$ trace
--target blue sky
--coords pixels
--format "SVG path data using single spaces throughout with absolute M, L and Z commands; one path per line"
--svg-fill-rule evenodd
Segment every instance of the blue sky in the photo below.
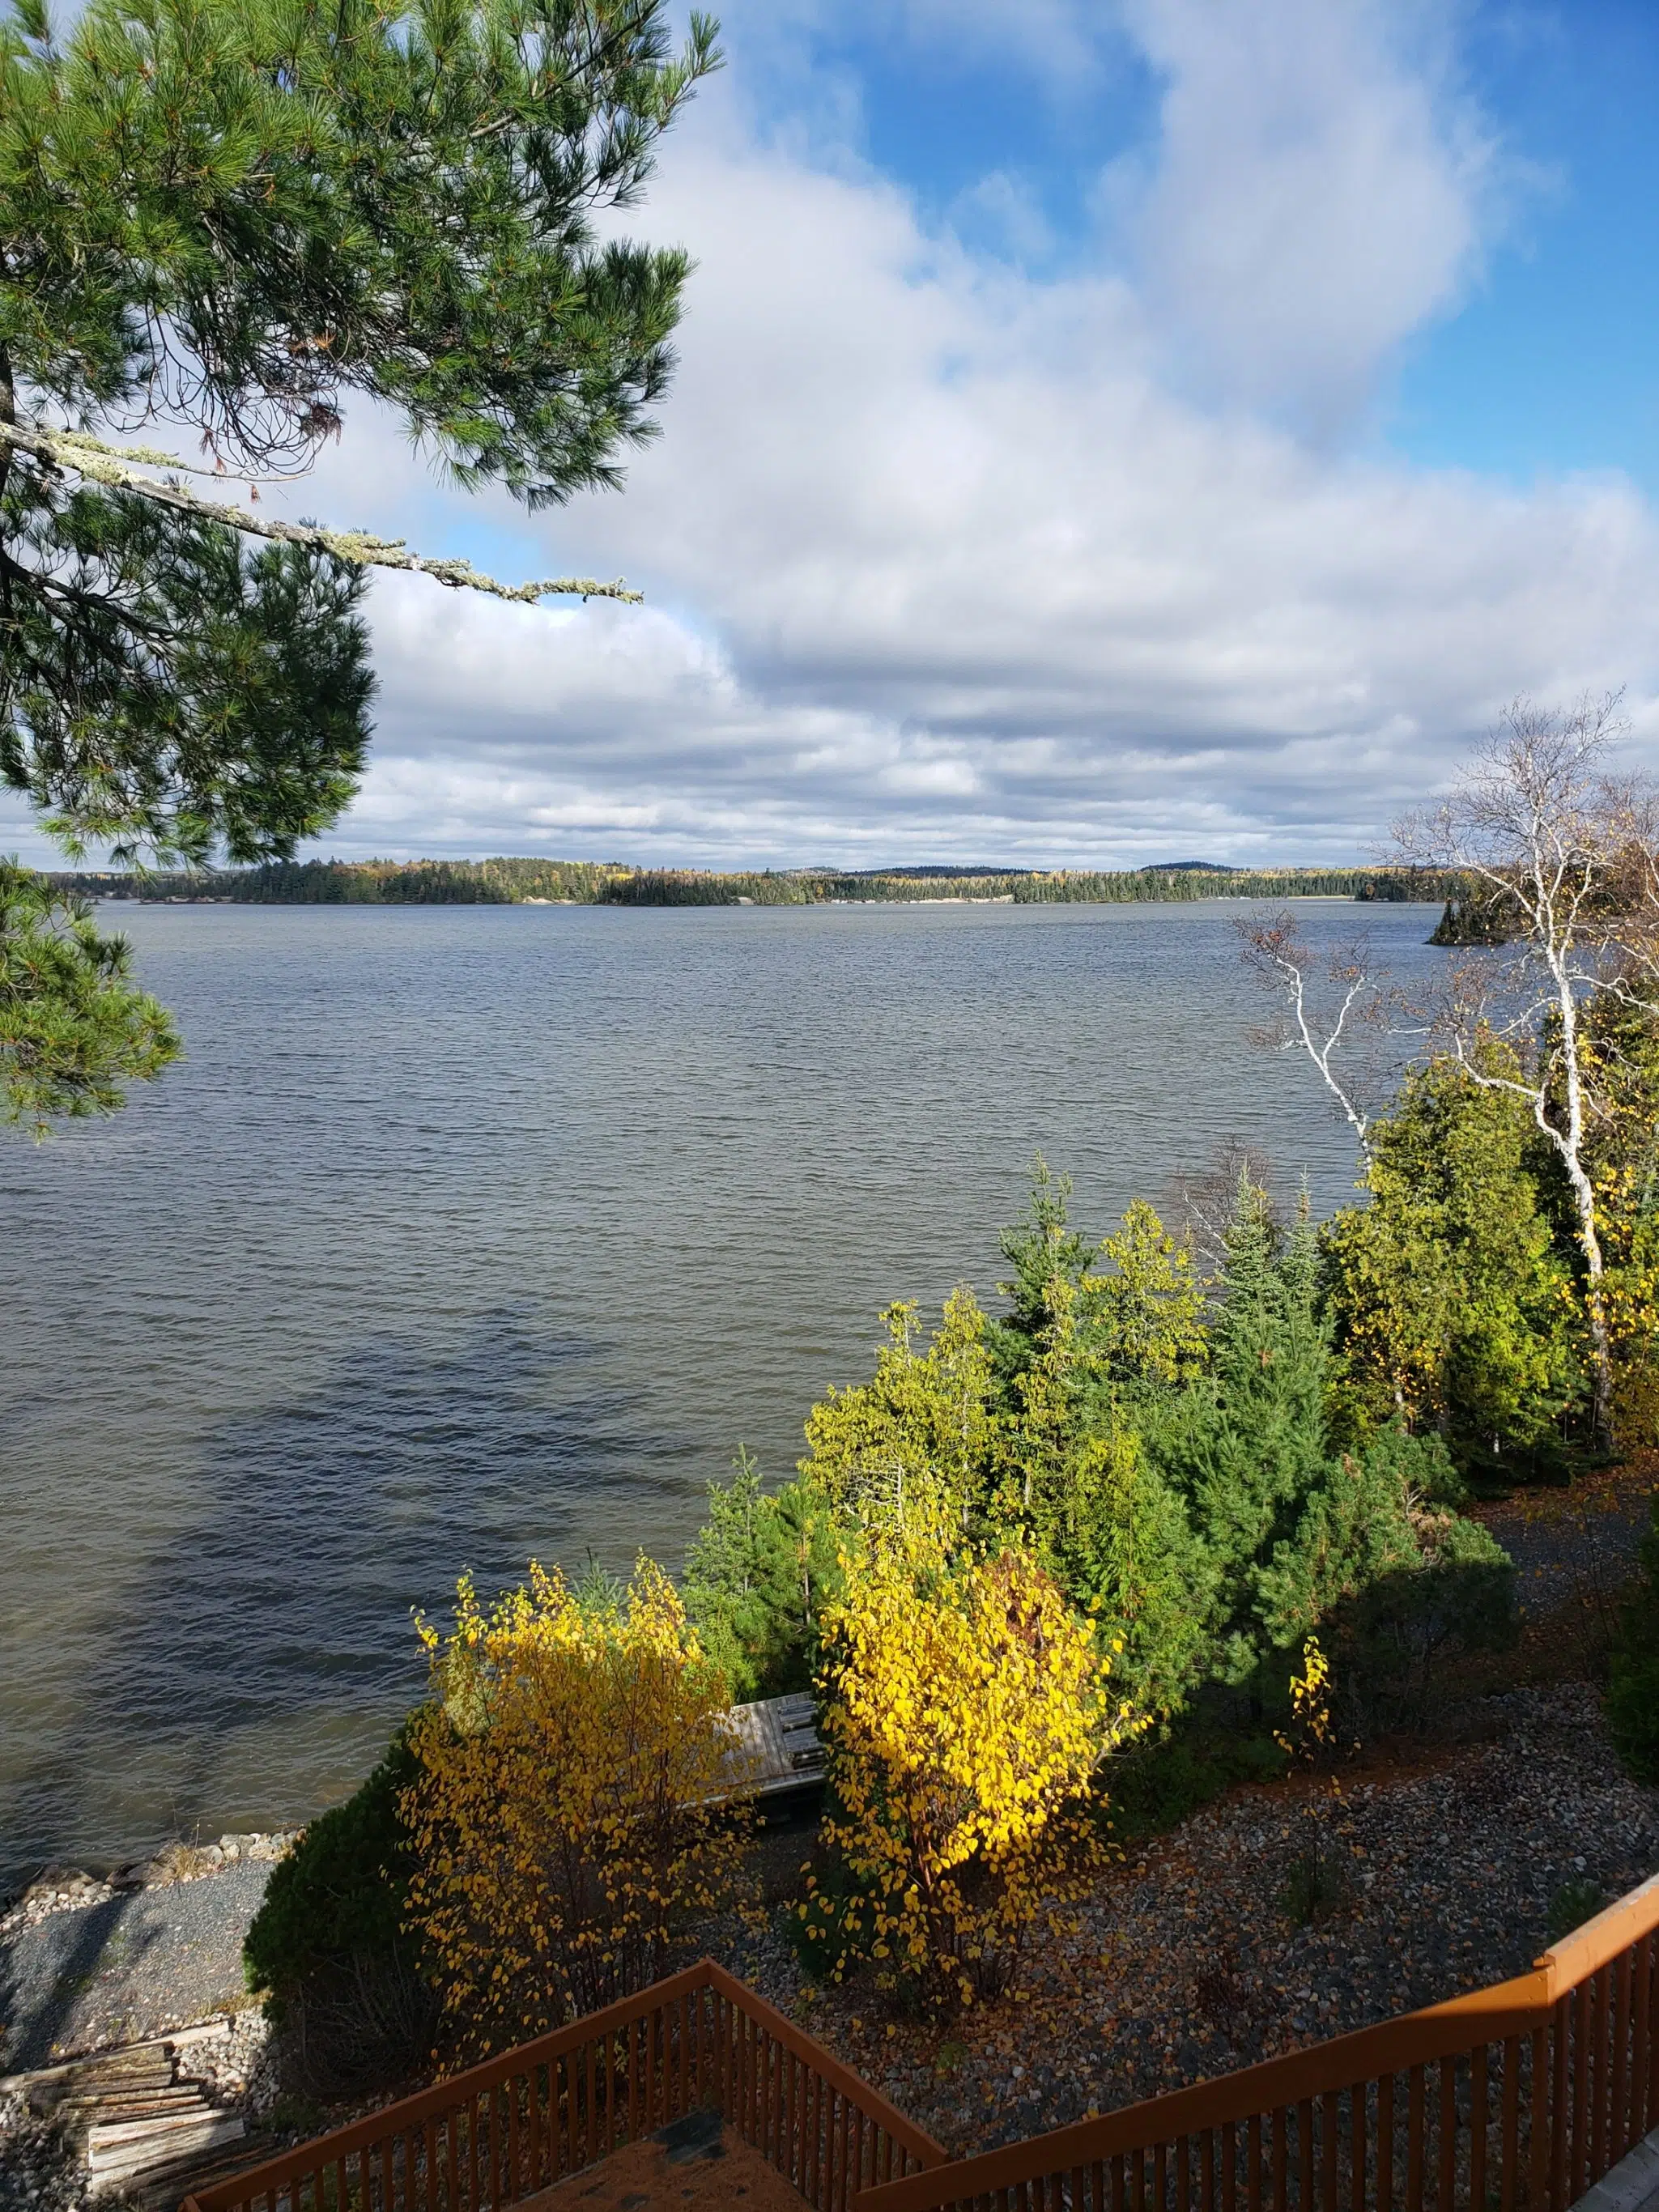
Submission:
M 444 489 L 392 422 L 362 408 L 292 506 L 464 553 L 499 573 L 627 573 L 647 606 L 517 611 L 392 578 L 373 595 L 381 692 L 375 756 L 360 800 L 318 849 L 348 854 L 543 852 L 711 865 L 1001 857 L 1032 864 L 1364 857 L 1512 697 L 1625 689 L 1632 760 L 1659 763 L 1659 9 L 1635 0 L 737 0 L 723 12 L 729 65 L 670 138 L 635 228 L 697 256 L 661 441 L 631 463 L 628 490 L 539 517 Z M 16 807 L 0 812 L 0 842 L 46 855 Z
M 1659 10 L 1650 0 L 1553 2 L 1425 12 L 1450 45 L 1452 82 L 1493 137 L 1503 173 L 1485 246 L 1454 302 L 1405 343 L 1376 389 L 1368 428 L 1384 449 L 1433 466 L 1462 466 L 1526 483 L 1540 474 L 1616 469 L 1659 494 Z M 1157 159 L 1161 76 L 1103 5 L 1095 75 L 1073 82 L 980 43 L 956 52 L 896 12 L 885 26 L 852 15 L 811 40 L 812 70 L 834 73 L 857 108 L 859 149 L 878 171 L 902 181 L 928 219 L 1039 275 L 1123 258 L 1101 222 L 1097 180 L 1109 163 Z M 987 173 L 1005 176 L 1050 235 L 1021 237 L 982 193 Z
M 1638 0 L 1583 0 L 1577 6 L 1492 9 L 1476 14 L 1468 50 L 1471 85 L 1518 155 L 1538 170 L 1466 302 L 1412 349 L 1384 421 L 1392 445 L 1421 461 L 1497 471 L 1524 483 L 1540 471 L 1624 470 L 1651 496 L 1659 493 L 1659 10 Z

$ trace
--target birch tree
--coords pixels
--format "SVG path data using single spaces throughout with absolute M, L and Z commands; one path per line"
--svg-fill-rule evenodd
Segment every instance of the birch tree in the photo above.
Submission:
M 1484 908 L 1485 934 L 1502 940 L 1456 963 L 1431 1010 L 1436 1041 L 1475 1085 L 1520 1097 L 1559 1158 L 1572 1197 L 1593 1367 L 1593 1427 L 1600 1443 L 1613 1442 L 1613 1352 L 1605 1289 L 1606 1261 L 1588 1146 L 1607 1109 L 1586 1032 L 1587 1010 L 1609 992 L 1647 1014 L 1659 1014 L 1659 963 L 1651 956 L 1658 920 L 1650 798 L 1641 784 L 1613 781 L 1613 752 L 1625 729 L 1617 693 L 1559 709 L 1517 697 L 1439 802 L 1405 818 L 1395 829 L 1395 852 L 1407 865 L 1462 876 Z M 1487 1039 L 1511 1047 L 1514 1058 L 1485 1049 Z

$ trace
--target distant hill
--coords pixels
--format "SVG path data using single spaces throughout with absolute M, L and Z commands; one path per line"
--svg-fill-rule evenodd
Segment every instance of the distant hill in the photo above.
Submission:
M 1348 897 L 1364 901 L 1443 898 L 1449 889 L 1441 880 L 1378 869 L 1244 869 L 1209 862 L 1172 862 L 1116 872 L 961 867 L 947 865 L 848 872 L 823 869 L 718 872 L 686 869 L 641 869 L 617 863 L 503 857 L 479 861 L 311 860 L 189 874 L 58 874 L 54 883 L 92 895 L 152 901 L 309 903 L 564 903 L 628 905 L 793 905 L 973 898 L 1026 903 L 1121 903 L 1188 901 L 1220 896 L 1279 900 L 1304 896 Z

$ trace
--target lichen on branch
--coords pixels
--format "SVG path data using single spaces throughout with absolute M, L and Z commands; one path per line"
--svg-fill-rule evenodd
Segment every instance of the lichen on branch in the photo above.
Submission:
M 328 552 L 354 568 L 374 567 L 421 574 L 449 588 L 474 590 L 509 601 L 533 604 L 553 595 L 605 598 L 638 605 L 644 596 L 618 579 L 611 581 L 569 577 L 538 580 L 515 586 L 501 583 L 462 559 L 425 556 L 410 552 L 405 542 L 365 532 L 264 518 L 232 503 L 206 499 L 176 480 L 177 474 L 216 474 L 195 467 L 173 455 L 148 448 L 115 447 L 82 433 L 0 421 L 0 443 L 31 454 L 50 469 L 72 471 L 83 478 L 246 533 Z M 160 481 L 141 471 L 148 468 L 164 468 L 175 474 Z

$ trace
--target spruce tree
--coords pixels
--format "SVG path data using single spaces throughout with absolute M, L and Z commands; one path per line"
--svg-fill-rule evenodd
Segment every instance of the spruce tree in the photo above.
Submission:
M 1465 1473 L 1514 1478 L 1559 1455 L 1565 1426 L 1586 1398 L 1586 1366 L 1562 1176 L 1522 1098 L 1478 1085 L 1455 1064 L 1437 1060 L 1411 1074 L 1391 1112 L 1371 1125 L 1367 1206 L 1342 1211 L 1326 1226 L 1322 1242 L 1343 1371 L 1334 1395 L 1342 1433 L 1355 1440 L 1391 1419 L 1441 1434 Z M 1486 1062 L 1495 1074 L 1513 1057 L 1488 1042 Z
M 733 1702 L 768 1698 L 811 1687 L 817 1662 L 817 1619 L 822 1606 L 839 1588 L 836 1532 L 828 1500 L 804 1478 L 768 1494 L 752 1457 L 741 1450 L 730 1482 L 708 1486 L 708 1518 L 688 1552 L 684 1578 L 685 1607 L 707 1656 L 724 1670 Z

